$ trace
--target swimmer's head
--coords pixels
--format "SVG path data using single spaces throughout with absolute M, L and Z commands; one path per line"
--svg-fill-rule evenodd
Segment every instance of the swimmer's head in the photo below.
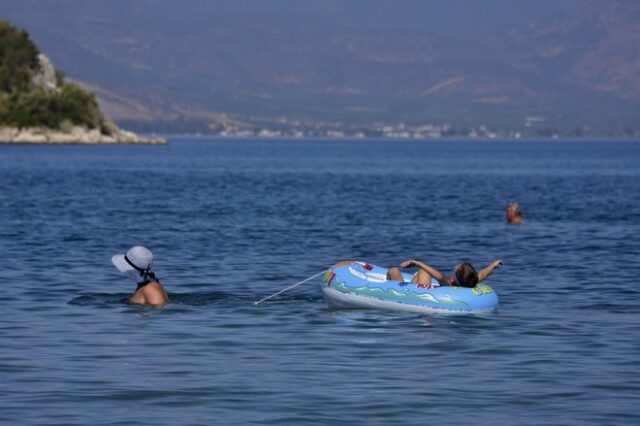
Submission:
M 117 254 L 112 257 L 112 262 L 119 271 L 135 282 L 143 281 L 150 274 L 150 270 L 153 260 L 153 254 L 146 247 L 140 246 L 135 246 L 128 250 L 126 254 Z
M 478 275 L 474 267 L 469 263 L 463 263 L 458 265 L 457 265 L 453 272 L 454 278 L 456 285 L 463 287 L 467 287 L 471 288 L 476 286 L 478 282 Z
M 509 209 L 514 213 L 517 215 L 521 214 L 521 209 L 518 203 L 516 202 L 511 202 L 507 207 L 507 209 Z
M 508 223 L 512 223 L 517 224 L 522 223 L 524 220 L 520 206 L 517 202 L 510 202 L 506 208 L 506 219 Z

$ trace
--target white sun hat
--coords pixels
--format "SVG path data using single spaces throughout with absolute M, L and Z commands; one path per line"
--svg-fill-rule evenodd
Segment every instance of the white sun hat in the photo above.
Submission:
M 153 261 L 153 255 L 150 250 L 143 246 L 134 246 L 128 250 L 126 254 L 117 254 L 113 256 L 111 260 L 114 266 L 123 274 L 135 282 L 139 282 L 145 279 L 145 275 L 148 273 Z

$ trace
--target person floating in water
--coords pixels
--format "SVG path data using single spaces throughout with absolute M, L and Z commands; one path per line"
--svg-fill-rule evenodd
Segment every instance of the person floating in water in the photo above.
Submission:
M 525 220 L 523 216 L 522 217 L 522 212 L 518 203 L 516 202 L 510 202 L 506 208 L 506 217 L 507 223 L 512 224 L 522 224 Z
M 163 306 L 169 302 L 167 294 L 163 286 L 153 272 L 150 271 L 153 260 L 153 254 L 146 247 L 140 246 L 135 246 L 128 250 L 126 254 L 116 254 L 111 259 L 114 266 L 123 274 L 132 280 L 137 283 L 137 289 L 128 300 L 129 303 L 134 304 L 156 306 Z
M 411 281 L 420 287 L 447 286 L 474 287 L 479 283 L 485 280 L 496 268 L 502 264 L 502 260 L 497 259 L 492 262 L 478 273 L 470 263 L 461 263 L 456 266 L 448 278 L 440 271 L 418 260 L 408 260 L 400 264 L 400 267 L 390 267 L 387 273 L 387 280 L 404 281 L 404 278 L 401 272 L 402 268 L 418 267 L 419 269 L 413 277 Z M 432 278 L 436 279 L 438 284 L 432 284 Z

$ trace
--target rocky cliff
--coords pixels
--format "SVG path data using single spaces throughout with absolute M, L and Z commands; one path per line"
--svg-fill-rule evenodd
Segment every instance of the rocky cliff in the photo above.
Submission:
M 76 83 L 66 81 L 63 73 L 55 68 L 47 56 L 39 52 L 27 33 L 12 26 L 6 22 L 0 21 L 0 143 L 85 143 L 89 144 L 108 143 L 165 143 L 163 139 L 141 137 L 133 133 L 122 130 L 103 116 L 93 95 Z

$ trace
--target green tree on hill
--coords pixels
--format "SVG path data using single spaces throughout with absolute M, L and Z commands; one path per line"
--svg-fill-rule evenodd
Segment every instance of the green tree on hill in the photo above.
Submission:
M 0 21 L 0 91 L 7 92 L 15 90 L 28 90 L 31 80 L 32 73 L 39 71 L 38 50 L 30 39 L 29 34 L 25 31 L 14 28 L 7 21 Z
M 109 127 L 99 110 L 98 105 L 93 95 L 78 85 L 64 82 L 64 74 L 60 71 L 56 71 L 57 87 L 52 90 L 46 90 L 35 85 L 32 81 L 34 75 L 40 71 L 39 52 L 26 31 L 15 28 L 5 21 L 0 21 L 0 126 L 33 127 L 46 127 L 59 130 L 62 123 L 84 126 L 91 129 L 98 128 L 104 133 L 109 133 Z

